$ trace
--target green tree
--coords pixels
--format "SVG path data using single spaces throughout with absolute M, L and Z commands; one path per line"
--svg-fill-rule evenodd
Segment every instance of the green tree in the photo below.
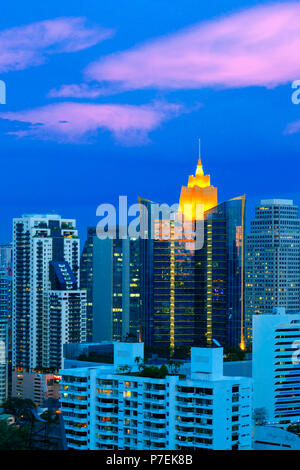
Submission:
M 21 428 L 13 424 L 9 425 L 3 420 L 0 423 L 0 451 L 5 450 L 26 450 L 26 443 L 28 430 L 25 426 Z
M 23 399 L 15 397 L 10 397 L 3 405 L 3 406 L 5 413 L 11 414 L 15 416 L 17 424 L 21 421 L 26 420 L 31 420 L 31 414 L 30 410 L 34 409 L 37 407 L 36 406 L 32 400 L 28 399 Z
M 183 364 L 182 361 L 170 360 L 166 362 L 169 369 L 171 375 L 176 375 L 178 372 L 182 364 Z
M 163 364 L 160 368 L 156 366 L 152 365 L 150 366 L 144 367 L 140 374 L 140 375 L 144 377 L 157 378 L 164 378 L 168 373 L 168 368 L 164 365 Z
M 40 416 L 42 419 L 46 420 L 49 424 L 58 422 L 58 416 L 55 412 L 54 414 L 48 409 L 44 411 Z

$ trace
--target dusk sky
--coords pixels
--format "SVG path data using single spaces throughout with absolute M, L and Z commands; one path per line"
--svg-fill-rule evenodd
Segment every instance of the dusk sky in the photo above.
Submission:
M 38 2 L 18 0 L 1 4 L 0 29 L 0 79 L 5 81 L 7 89 L 6 104 L 0 104 L 1 187 L 2 213 L 0 243 L 11 241 L 12 219 L 24 213 L 48 213 L 54 210 L 64 217 L 76 218 L 83 243 L 87 226 L 97 224 L 96 209 L 100 203 L 117 203 L 119 195 L 127 195 L 129 203 L 136 203 L 138 195 L 154 201 L 172 203 L 179 201 L 180 190 L 196 168 L 200 137 L 204 172 L 211 174 L 211 183 L 219 189 L 219 202 L 246 193 L 248 208 L 248 219 L 252 218 L 254 205 L 262 198 L 289 198 L 300 204 L 299 174 L 300 106 L 292 103 L 292 82 L 300 79 L 300 2 L 222 1 L 204 2 L 193 0 L 103 0 Z

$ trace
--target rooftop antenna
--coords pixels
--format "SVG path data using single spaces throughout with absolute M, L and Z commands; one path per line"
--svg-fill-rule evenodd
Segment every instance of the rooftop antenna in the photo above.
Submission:
M 203 175 L 204 173 L 203 174 L 203 169 L 201 159 L 201 152 L 200 137 L 199 140 L 199 157 L 196 171 L 196 175 Z

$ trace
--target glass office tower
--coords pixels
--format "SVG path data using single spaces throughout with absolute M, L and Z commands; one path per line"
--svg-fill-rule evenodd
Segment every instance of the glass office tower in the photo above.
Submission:
M 187 248 L 185 239 L 179 239 L 177 235 L 177 220 L 157 219 L 154 215 L 156 204 L 140 198 L 140 203 L 146 208 L 147 228 L 143 230 L 145 239 L 141 238 L 141 325 L 142 339 L 148 347 L 174 351 L 175 348 L 188 346 L 197 342 L 200 332 L 199 319 L 196 315 L 195 301 L 196 295 L 195 260 L 195 251 Z M 162 227 L 169 223 L 170 235 L 169 239 L 163 239 Z
M 244 350 L 244 281 L 245 225 L 245 197 L 242 196 L 220 204 L 205 213 L 204 245 L 202 249 L 195 252 L 195 266 L 197 282 L 196 310 L 200 317 L 201 329 L 201 338 L 205 337 L 207 344 L 212 345 L 214 340 L 226 347 L 240 347 Z
M 93 252 L 92 257 L 93 263 L 92 268 L 93 272 L 91 289 L 92 295 L 91 300 L 92 306 L 93 340 L 98 342 L 104 340 L 123 341 L 131 338 L 137 341 L 139 337 L 140 325 L 140 244 L 138 239 L 134 238 L 120 239 L 117 231 L 117 237 L 114 239 L 110 238 L 100 239 L 96 236 L 93 237 Z
M 87 333 L 86 334 L 87 342 L 91 342 L 93 339 L 93 241 L 96 234 L 96 227 L 88 227 L 87 232 L 87 238 L 84 245 L 81 256 L 80 261 L 80 284 L 82 289 L 86 291 L 87 299 L 86 315 L 87 321 L 86 329 Z
M 292 200 L 276 199 L 263 200 L 255 207 L 255 217 L 251 222 L 251 231 L 247 238 L 246 297 L 247 342 L 251 345 L 252 337 L 252 315 L 272 313 L 275 307 L 284 307 L 288 313 L 298 313 L 300 309 L 300 223 L 298 206 L 294 204 Z
M 142 339 L 148 347 L 158 347 L 174 349 L 181 346 L 200 345 L 212 345 L 214 340 L 224 347 L 244 347 L 244 283 L 245 197 L 239 197 L 212 207 L 217 201 L 216 188 L 210 185 L 210 178 L 204 175 L 200 157 L 195 177 L 190 176 L 188 186 L 181 189 L 180 208 L 181 212 L 192 216 L 189 221 L 195 225 L 196 204 L 202 204 L 205 210 L 203 220 L 203 230 L 204 246 L 199 249 L 187 249 L 186 240 L 176 237 L 176 221 L 169 221 L 173 233 L 169 240 L 164 240 L 159 236 L 150 236 L 164 221 L 153 216 L 155 203 L 141 198 L 140 203 L 147 209 L 141 219 L 145 226 L 143 231 L 145 239 L 141 239 L 141 288 L 142 310 Z M 184 204 L 191 204 L 192 211 L 184 211 Z

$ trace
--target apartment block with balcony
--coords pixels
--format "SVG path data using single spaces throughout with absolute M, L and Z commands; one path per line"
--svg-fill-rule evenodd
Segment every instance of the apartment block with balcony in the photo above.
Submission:
M 300 313 L 287 314 L 284 308 L 274 308 L 273 313 L 257 315 L 253 315 L 253 367 L 254 397 L 253 402 L 255 414 L 260 413 L 266 423 L 285 425 L 300 422 L 300 355 L 299 351 L 300 339 Z
M 191 348 L 191 363 L 182 364 L 176 375 L 168 371 L 160 377 L 148 377 L 140 365 L 143 358 L 143 343 L 114 343 L 114 364 L 103 364 L 92 367 L 66 369 L 61 371 L 61 407 L 69 449 L 94 450 L 143 450 L 244 449 L 251 449 L 252 379 L 245 377 L 223 377 L 223 348 Z

